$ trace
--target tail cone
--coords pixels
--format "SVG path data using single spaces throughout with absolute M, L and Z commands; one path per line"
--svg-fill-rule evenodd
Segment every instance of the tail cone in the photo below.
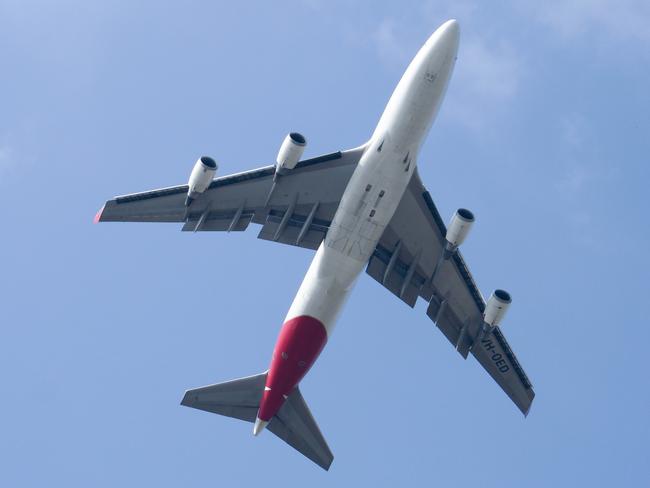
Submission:
M 253 430 L 253 435 L 256 436 L 265 428 L 268 423 L 269 422 L 263 420 L 258 417 L 259 418 L 256 418 Z

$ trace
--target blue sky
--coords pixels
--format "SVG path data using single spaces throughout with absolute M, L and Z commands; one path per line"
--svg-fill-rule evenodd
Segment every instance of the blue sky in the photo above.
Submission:
M 297 1 L 293 2 L 40 2 L 1 0 L 0 7 L 0 194 L 3 225 L 0 283 L 0 485 L 5 486 L 176 486 L 189 484 L 244 486 L 266 483 L 305 487 L 344 484 L 455 486 L 597 486 L 650 484 L 650 371 L 646 357 L 650 331 L 647 308 L 650 123 L 650 6 L 646 1 L 446 2 Z M 306 157 L 352 147 L 366 141 L 410 58 L 439 24 L 453 16 L 461 22 L 461 47 L 448 94 L 418 161 L 421 175 L 446 220 L 461 205 L 474 210 L 478 221 L 463 251 L 483 295 L 500 286 L 510 290 L 515 301 L 502 327 L 536 388 L 537 397 L 526 420 L 474 360 L 463 361 L 428 319 L 422 302 L 412 311 L 366 276 L 361 278 L 324 353 L 301 388 L 336 457 L 328 474 L 268 433 L 254 439 L 247 424 L 178 406 L 185 389 L 264 371 L 282 321 L 313 253 L 257 240 L 255 228 L 238 235 L 180 233 L 180 225 L 91 224 L 95 211 L 111 196 L 185 182 L 198 155 L 215 156 L 222 175 L 271 163 L 286 132 L 299 129 L 309 140 Z

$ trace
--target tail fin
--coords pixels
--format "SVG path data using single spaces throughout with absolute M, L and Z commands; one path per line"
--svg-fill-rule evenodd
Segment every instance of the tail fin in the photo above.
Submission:
M 260 374 L 187 391 L 181 403 L 182 405 L 250 422 L 255 422 L 266 379 L 266 373 Z M 268 424 L 267 429 L 327 471 L 333 460 L 333 456 L 297 386 L 288 397 L 279 411 Z

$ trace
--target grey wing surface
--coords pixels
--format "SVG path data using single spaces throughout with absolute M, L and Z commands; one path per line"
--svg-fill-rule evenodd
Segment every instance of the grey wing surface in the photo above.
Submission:
M 327 231 L 348 182 L 363 152 L 364 146 L 352 150 L 337 152 L 299 162 L 294 169 L 284 175 L 275 177 L 275 166 L 270 166 L 214 179 L 207 190 L 186 207 L 185 202 L 188 186 L 182 185 L 117 197 L 108 201 L 98 215 L 97 221 L 144 222 L 172 222 L 183 223 L 182 231 L 244 231 L 251 222 L 261 224 L 260 238 L 317 250 Z
M 446 228 L 429 194 L 424 187 L 416 170 L 392 219 L 381 238 L 367 268 L 366 272 L 412 308 L 419 297 L 430 302 L 426 313 L 465 359 L 471 353 L 526 416 L 535 397 L 532 385 L 500 329 L 496 327 L 493 332 L 473 345 L 482 326 L 485 302 L 472 277 L 460 252 L 456 252 L 449 260 L 442 261 L 432 282 L 430 278 L 444 249 Z

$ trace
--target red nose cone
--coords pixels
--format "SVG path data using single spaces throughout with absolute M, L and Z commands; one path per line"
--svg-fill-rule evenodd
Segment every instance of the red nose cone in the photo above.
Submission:
M 289 320 L 283 325 L 278 338 L 267 377 L 265 390 L 260 405 L 258 416 L 261 420 L 268 421 L 279 411 L 285 399 L 309 370 L 322 350 L 327 340 L 327 334 L 324 325 L 318 320 L 309 316 L 300 316 Z

